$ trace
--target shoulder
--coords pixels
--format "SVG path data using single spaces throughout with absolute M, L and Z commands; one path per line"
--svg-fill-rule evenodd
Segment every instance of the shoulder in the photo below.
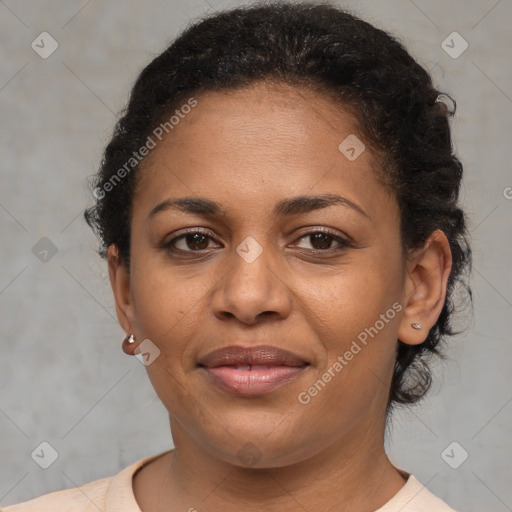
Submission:
M 78 487 L 52 492 L 27 501 L 6 507 L 0 508 L 0 512 L 45 512 L 49 511 L 68 512 L 115 512 L 141 512 L 133 492 L 133 475 L 146 464 L 169 452 L 164 452 L 137 461 L 121 470 L 117 475 L 93 481 Z
M 114 477 L 109 477 L 93 481 L 79 487 L 52 492 L 24 502 L 4 508 L 0 509 L 0 512 L 31 512 L 51 510 L 55 510 L 61 512 L 87 512 L 92 511 L 105 510 L 105 503 L 108 490 Z
M 407 481 L 403 488 L 387 503 L 375 512 L 457 512 L 443 501 L 432 493 L 412 475 L 408 475 Z

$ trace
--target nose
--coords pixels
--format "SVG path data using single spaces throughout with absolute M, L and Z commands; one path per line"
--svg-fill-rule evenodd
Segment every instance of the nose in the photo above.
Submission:
M 233 250 L 227 265 L 228 269 L 222 278 L 218 283 L 213 295 L 212 306 L 213 314 L 223 321 L 234 318 L 247 325 L 251 325 L 274 318 L 276 320 L 285 318 L 290 314 L 292 301 L 290 288 L 286 284 L 287 279 L 282 265 L 279 265 L 279 258 L 270 248 L 257 245 L 253 241 L 253 246 L 240 244 L 237 251 Z

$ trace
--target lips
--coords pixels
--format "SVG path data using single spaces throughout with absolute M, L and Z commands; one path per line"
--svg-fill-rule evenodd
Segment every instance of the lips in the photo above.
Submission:
M 230 346 L 218 349 L 211 352 L 199 360 L 199 364 L 208 368 L 212 368 L 222 366 L 240 366 L 255 365 L 278 366 L 290 366 L 297 367 L 307 364 L 302 358 L 289 351 L 272 346 L 267 345 L 254 347 Z
M 239 394 L 252 395 L 266 393 L 283 385 L 298 376 L 309 364 L 301 357 L 289 351 L 272 346 L 267 345 L 252 347 L 246 347 L 234 345 L 215 350 L 200 358 L 198 366 L 203 369 L 210 379 L 224 390 Z

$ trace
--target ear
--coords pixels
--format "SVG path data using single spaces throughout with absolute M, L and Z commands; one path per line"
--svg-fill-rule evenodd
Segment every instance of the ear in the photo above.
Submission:
M 125 265 L 120 258 L 119 251 L 116 245 L 113 244 L 108 247 L 107 256 L 110 281 L 115 301 L 116 311 L 119 322 L 126 333 L 135 333 L 135 318 L 133 305 L 130 288 L 130 275 Z
M 435 325 L 444 305 L 446 296 L 447 284 L 452 265 L 452 256 L 448 240 L 444 232 L 436 229 L 430 236 L 423 247 L 408 257 L 406 264 L 406 274 L 404 286 L 404 311 L 398 333 L 399 340 L 406 344 L 415 345 L 421 344 L 427 337 L 430 329 Z M 421 325 L 422 329 L 414 329 L 410 324 L 417 323 Z

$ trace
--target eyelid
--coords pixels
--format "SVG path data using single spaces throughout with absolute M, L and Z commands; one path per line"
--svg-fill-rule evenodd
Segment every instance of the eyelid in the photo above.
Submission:
M 298 248 L 302 250 L 314 255 L 327 255 L 335 253 L 339 253 L 348 248 L 357 248 L 351 238 L 346 235 L 341 236 L 329 228 L 320 227 L 310 229 L 304 233 L 300 234 L 295 238 L 296 242 L 302 240 L 302 239 L 315 234 L 320 233 L 330 236 L 339 245 L 325 249 L 314 249 Z
M 200 233 L 215 238 L 212 231 L 207 228 L 198 227 L 196 228 L 185 228 L 176 232 L 172 234 L 172 239 L 171 237 L 169 241 L 175 240 L 177 238 L 190 234 Z
M 183 238 L 188 235 L 196 234 L 197 233 L 202 234 L 215 241 L 218 243 L 221 243 L 216 240 L 216 236 L 213 235 L 211 231 L 206 228 L 188 228 L 181 232 L 174 233 L 170 238 L 164 238 L 163 241 L 158 244 L 158 248 L 168 249 L 174 245 L 178 240 Z M 183 252 L 194 252 L 199 253 L 202 251 L 180 251 Z
M 320 232 L 331 236 L 334 238 L 340 239 L 347 243 L 353 243 L 352 238 L 343 232 L 340 232 L 332 228 L 328 228 L 323 226 L 308 226 L 303 228 L 308 230 L 301 234 L 295 235 L 300 238 Z

